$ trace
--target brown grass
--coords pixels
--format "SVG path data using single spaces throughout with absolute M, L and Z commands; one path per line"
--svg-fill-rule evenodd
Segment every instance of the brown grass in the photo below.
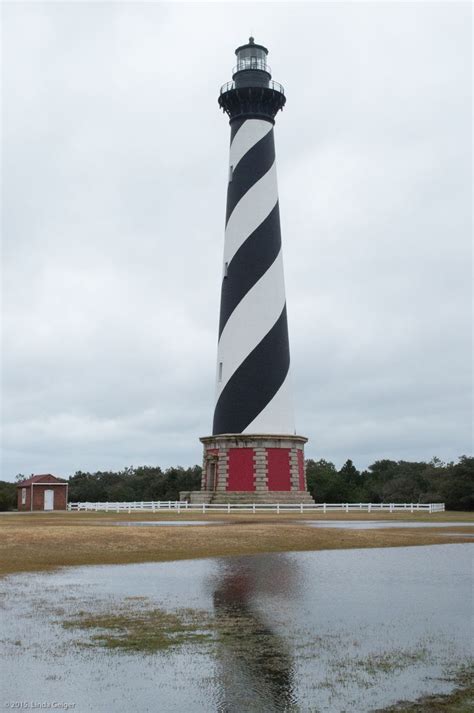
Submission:
M 234 515 L 219 514 L 202 516 L 186 514 L 153 514 L 144 512 L 131 514 L 97 513 L 5 514 L 0 517 L 0 575 L 16 572 L 42 570 L 65 566 L 133 563 L 276 552 L 443 544 L 474 541 L 466 535 L 473 534 L 472 528 L 456 526 L 456 521 L 473 521 L 473 513 L 442 513 L 438 515 L 372 515 L 335 513 L 327 515 L 326 519 L 346 519 L 429 520 L 434 528 L 411 529 L 349 530 L 311 528 L 298 523 L 299 516 L 294 514 Z M 169 519 L 217 520 L 225 523 L 206 526 L 177 528 L 143 527 L 116 527 L 114 521 L 160 520 Z M 458 537 L 446 536 L 448 528 L 436 528 L 436 522 L 453 521 L 453 526 L 448 532 L 458 532 Z M 325 519 L 319 516 L 304 514 L 303 519 Z
M 210 642 L 212 635 L 210 631 L 212 621 L 206 611 L 187 609 L 180 609 L 171 613 L 158 608 L 149 609 L 129 607 L 102 614 L 92 614 L 81 611 L 75 618 L 62 621 L 63 628 L 80 630 L 91 633 L 88 642 L 78 642 L 78 646 L 96 646 L 136 653 L 154 653 L 187 644 L 197 644 Z

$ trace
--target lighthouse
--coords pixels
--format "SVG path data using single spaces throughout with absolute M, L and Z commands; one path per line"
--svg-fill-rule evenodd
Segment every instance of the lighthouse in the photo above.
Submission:
M 273 81 L 267 60 L 268 50 L 250 37 L 249 42 L 235 49 L 236 59 L 231 81 L 222 86 L 218 101 L 230 124 L 230 143 L 217 355 L 215 395 L 212 435 L 200 438 L 204 448 L 203 472 L 200 501 L 225 502 L 312 502 L 306 488 L 304 465 L 304 445 L 307 439 L 295 432 L 290 367 L 290 355 L 275 154 L 274 127 L 276 114 L 285 107 L 286 99 L 282 85 Z

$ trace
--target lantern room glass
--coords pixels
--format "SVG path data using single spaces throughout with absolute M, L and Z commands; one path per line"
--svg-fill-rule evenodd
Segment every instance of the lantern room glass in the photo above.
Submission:
M 257 46 L 247 45 L 247 46 L 240 48 L 237 53 L 237 63 L 235 71 L 252 70 L 260 70 L 267 71 L 266 56 L 266 51 L 262 48 Z

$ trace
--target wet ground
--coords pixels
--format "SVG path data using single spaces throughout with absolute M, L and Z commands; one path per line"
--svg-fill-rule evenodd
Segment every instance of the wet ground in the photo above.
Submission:
M 322 520 L 318 521 L 312 520 L 286 520 L 286 523 L 290 523 L 304 525 L 317 528 L 328 528 L 365 530 L 370 529 L 403 528 L 419 528 L 442 527 L 440 528 L 463 526 L 474 527 L 474 522 L 470 521 L 462 522 L 434 522 L 432 523 L 424 521 L 392 521 L 384 520 L 380 521 L 358 520 Z M 195 520 L 159 520 L 141 521 L 136 520 L 134 521 L 122 521 L 109 523 L 118 526 L 132 527 L 147 526 L 151 526 L 166 527 L 170 526 L 179 527 L 184 527 L 206 525 L 225 525 L 230 523 L 228 522 L 215 520 L 211 521 Z
M 392 704 L 401 698 L 412 700 L 425 694 L 447 692 L 453 687 L 447 679 L 471 657 L 472 544 L 453 544 L 430 547 L 340 550 L 142 564 L 71 568 L 50 573 L 13 575 L 0 580 L 2 648 L 2 706 L 20 701 L 62 704 L 62 710 L 127 713 L 132 710 L 174 712 L 272 713 L 278 711 L 318 711 L 363 713 Z M 176 644 L 151 653 L 138 644 L 135 651 L 125 647 L 107 648 L 107 616 L 129 610 L 131 618 L 140 614 L 145 625 L 162 626 L 163 617 L 156 619 L 156 611 L 166 613 L 170 637 L 183 610 L 200 636 L 176 638 Z M 101 617 L 103 630 L 64 627 L 83 615 Z
M 463 522 L 459 521 L 447 522 L 405 521 L 394 521 L 384 520 L 380 521 L 372 520 L 373 521 L 365 520 L 323 520 L 320 521 L 308 520 L 302 522 L 312 527 L 347 529 L 375 529 L 398 528 L 403 528 L 456 527 L 465 526 L 474 527 L 474 522 L 470 521 Z
M 214 521 L 192 520 L 159 521 L 155 520 L 155 521 L 122 521 L 110 523 L 114 525 L 130 527 L 139 526 L 179 526 L 185 526 L 216 525 L 225 524 L 223 521 Z

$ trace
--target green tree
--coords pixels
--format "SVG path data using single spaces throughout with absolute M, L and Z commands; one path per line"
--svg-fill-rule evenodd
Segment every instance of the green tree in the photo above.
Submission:
M 310 459 L 306 460 L 306 473 L 308 489 L 316 502 L 340 502 L 339 497 L 341 490 L 341 480 L 336 468 L 332 462 L 321 459 L 317 461 Z
M 457 464 L 448 464 L 446 468 L 438 474 L 437 483 L 437 489 L 441 498 L 446 504 L 446 509 L 461 510 L 470 510 L 474 509 L 474 457 L 462 455 L 459 459 Z
M 362 491 L 362 478 L 360 473 L 354 465 L 352 460 L 348 459 L 341 468 L 339 472 L 341 492 L 341 502 L 354 502 L 361 501 Z
M 0 511 L 6 511 L 16 509 L 17 505 L 16 484 L 11 482 L 4 481 L 0 481 Z

